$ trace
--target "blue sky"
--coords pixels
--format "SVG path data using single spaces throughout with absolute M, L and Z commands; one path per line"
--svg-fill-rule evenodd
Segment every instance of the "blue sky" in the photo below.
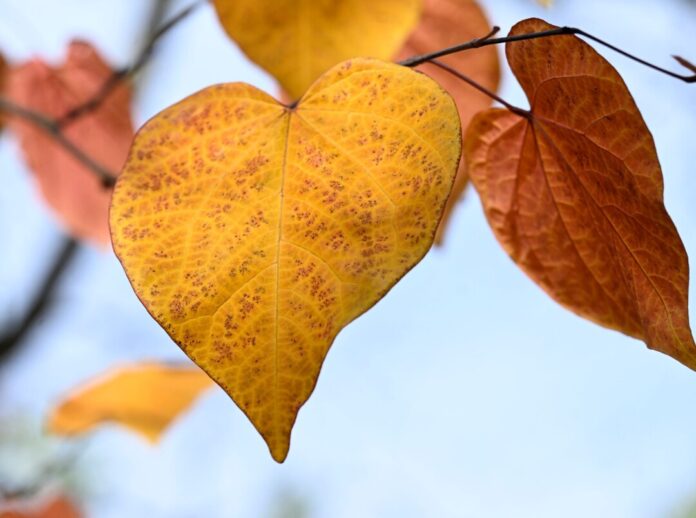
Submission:
M 307 501 L 313 517 L 667 517 L 696 493 L 696 374 L 639 342 L 591 324 L 556 305 L 512 264 L 493 238 L 473 190 L 466 200 L 460 204 L 445 249 L 432 251 L 381 303 L 340 333 L 327 358 L 316 391 L 299 415 L 287 463 L 277 466 L 247 419 L 219 389 L 212 391 L 153 448 L 118 428 L 106 428 L 91 437 L 79 468 L 90 480 L 89 517 L 266 516 L 274 496 L 287 491 Z M 60 291 L 57 309 L 31 337 L 23 353 L 0 372 L 0 414 L 23 413 L 38 421 L 56 399 L 76 384 L 117 363 L 137 359 L 184 357 L 139 304 L 115 258 L 108 252 L 85 248 Z M 670 53 L 695 59 L 696 9 L 676 0 L 556 0 L 556 7 L 545 11 L 530 0 L 491 0 L 486 3 L 491 20 L 505 31 L 519 19 L 538 15 L 555 24 L 579 26 L 645 58 L 670 65 Z M 17 61 L 37 53 L 57 60 L 71 36 L 87 37 L 116 65 L 129 62 L 138 28 L 132 22 L 145 2 L 6 0 L 0 1 L 0 48 Z M 664 77 L 600 48 L 623 75 L 655 137 L 664 172 L 666 204 L 691 255 L 696 255 L 695 162 L 696 88 Z M 171 33 L 150 68 L 135 109 L 137 124 L 188 94 L 212 83 L 243 80 L 275 93 L 274 83 L 260 70 L 248 64 L 221 31 L 210 8 L 205 7 Z M 0 192 L 0 236 L 4 250 L 0 275 L 0 311 L 19 312 L 37 274 L 56 245 L 60 231 L 38 199 L 12 139 L 0 140 L 3 188 Z M 524 95 L 506 70 L 500 95 L 516 104 L 525 105 Z

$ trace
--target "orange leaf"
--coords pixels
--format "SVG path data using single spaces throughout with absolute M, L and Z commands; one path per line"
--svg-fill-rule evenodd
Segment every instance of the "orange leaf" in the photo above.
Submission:
M 444 48 L 486 35 L 490 32 L 491 28 L 484 12 L 476 0 L 425 0 L 421 21 L 408 40 L 397 58 L 398 60 Z M 442 61 L 490 90 L 497 90 L 500 77 L 500 65 L 496 48 L 493 45 L 454 54 L 441 58 Z M 464 132 L 475 114 L 491 105 L 491 99 L 446 71 L 432 64 L 424 64 L 417 68 L 430 76 L 452 95 L 457 105 L 461 121 L 462 132 Z M 465 161 L 462 157 L 454 186 L 446 205 L 444 214 L 435 239 L 436 244 L 441 244 L 453 209 L 461 197 L 468 183 Z
M 8 68 L 7 63 L 3 55 L 0 53 L 0 94 L 4 95 L 5 90 L 6 86 L 6 80 Z M 5 123 L 5 117 L 4 113 L 0 110 L 0 132 L 3 128 Z
M 114 249 L 143 304 L 187 354 L 219 383 L 247 415 L 265 439 L 275 460 L 282 462 L 288 453 L 291 430 L 298 412 L 313 390 L 323 361 L 337 333 L 382 298 L 428 251 L 453 181 L 460 152 L 460 125 L 454 102 L 433 80 L 408 68 L 361 57 L 336 66 L 315 82 L 293 110 L 250 85 L 234 83 L 207 88 L 158 114 L 139 131 L 114 195 L 111 216 Z
M 470 173 L 496 237 L 515 262 L 556 301 L 589 320 L 645 341 L 649 347 L 668 354 L 693 369 L 696 365 L 696 353 L 688 319 L 688 261 L 682 242 L 664 206 L 662 174 L 651 135 L 621 77 L 612 66 L 584 42 L 572 35 L 507 44 L 507 59 L 531 102 L 531 116 L 523 117 L 501 109 L 484 112 L 474 119 L 466 136 L 465 147 Z M 516 24 L 511 35 L 554 28 L 542 20 L 532 19 Z
M 145 363 L 115 369 L 73 392 L 53 409 L 48 421 L 48 429 L 54 434 L 71 436 L 87 432 L 99 425 L 108 422 L 116 422 L 140 434 L 152 442 L 156 442 L 173 420 L 188 409 L 201 392 L 211 387 L 214 383 L 205 373 L 195 367 Z
M 18 136 L 26 161 L 34 174 L 44 199 L 54 210 L 61 221 L 74 236 L 102 244 L 108 243 L 108 207 L 112 191 L 104 188 L 97 176 L 55 142 L 50 135 L 35 125 L 13 116 L 10 120 L 11 130 Z M 72 108 L 92 98 L 113 72 L 88 42 L 72 42 L 69 48 L 66 62 L 58 67 L 52 67 L 37 58 L 11 70 L 8 79 L 8 97 L 18 105 L 43 114 L 50 118 L 59 118 Z M 68 139 L 98 163 L 117 173 L 124 163 L 134 133 L 130 115 L 131 87 L 124 84 L 116 88 L 103 102 L 99 108 L 69 123 L 63 131 Z
M 49 499 L 23 502 L 12 500 L 4 503 L 0 502 L 0 518 L 80 518 L 83 516 L 81 512 L 70 499 L 65 496 L 57 495 Z

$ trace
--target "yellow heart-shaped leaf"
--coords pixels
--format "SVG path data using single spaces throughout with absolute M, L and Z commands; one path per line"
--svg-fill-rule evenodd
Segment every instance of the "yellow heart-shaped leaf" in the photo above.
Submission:
M 357 59 L 337 65 L 315 83 L 295 108 L 286 107 L 252 86 L 234 83 L 209 87 L 158 114 L 140 130 L 114 194 L 111 217 L 113 245 L 140 300 L 183 350 L 222 386 L 260 431 L 277 462 L 285 459 L 296 414 L 312 392 L 324 358 L 338 331 L 372 306 L 428 251 L 456 172 L 461 144 L 459 120 L 453 99 L 429 77 L 401 66 L 370 59 Z
M 422 0 L 313 0 L 307 1 L 285 0 L 214 0 L 214 5 L 223 28 L 250 58 L 274 76 L 295 100 L 323 73 L 341 61 L 358 56 L 367 56 L 387 60 L 394 56 L 418 22 Z

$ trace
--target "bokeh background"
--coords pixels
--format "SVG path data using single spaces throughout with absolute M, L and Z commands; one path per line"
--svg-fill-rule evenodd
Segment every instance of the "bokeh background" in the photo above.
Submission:
M 89 517 L 479 517 L 689 517 L 696 500 L 696 374 L 639 342 L 584 321 L 555 304 L 507 259 L 487 226 L 474 191 L 459 206 L 444 248 L 433 250 L 381 303 L 340 333 L 326 361 L 314 395 L 300 412 L 287 462 L 277 466 L 251 424 L 219 388 L 211 391 L 153 447 L 121 428 L 107 427 L 80 441 L 61 441 L 42 436 L 42 419 L 53 404 L 74 386 L 114 365 L 141 359 L 186 359 L 137 301 L 113 253 L 82 245 L 52 297 L 49 309 L 16 351 L 0 364 L 0 487 L 17 487 L 46 482 L 74 496 Z M 59 61 L 69 40 L 77 36 L 91 41 L 117 67 L 128 64 L 141 44 L 142 25 L 155 0 L 0 0 L 0 48 L 14 62 L 36 55 Z M 548 10 L 529 0 L 483 0 L 491 21 L 506 30 L 519 19 L 537 15 L 555 24 L 579 26 L 649 60 L 670 66 L 671 53 L 696 60 L 696 5 L 686 0 L 559 0 Z M 203 7 L 165 37 L 138 82 L 135 116 L 137 125 L 178 99 L 215 82 L 246 81 L 275 94 L 275 82 L 247 61 L 222 32 L 210 6 Z M 0 138 L 0 327 L 21 316 L 65 236 L 41 202 L 11 137 Z M 664 171 L 666 204 L 690 254 L 696 258 L 696 88 L 657 74 L 604 49 L 599 49 L 622 73 L 654 135 Z M 514 103 L 525 106 L 524 96 L 506 68 L 500 95 Z M 173 0 L 168 8 L 172 14 L 188 2 Z

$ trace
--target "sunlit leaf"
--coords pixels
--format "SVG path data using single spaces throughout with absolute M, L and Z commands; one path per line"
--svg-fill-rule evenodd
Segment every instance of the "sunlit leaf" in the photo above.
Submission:
M 433 80 L 410 69 L 370 59 L 356 59 L 339 65 L 317 80 L 294 110 L 286 107 L 252 86 L 234 83 L 210 87 L 163 111 L 140 129 L 114 195 L 111 216 L 113 246 L 144 305 L 188 355 L 225 389 L 263 435 L 275 459 L 282 462 L 287 454 L 291 429 L 299 410 L 314 388 L 323 360 L 338 331 L 376 303 L 429 249 L 459 162 L 460 128 L 454 102 Z
M 114 423 L 127 427 L 155 443 L 174 420 L 191 406 L 201 393 L 213 385 L 212 380 L 203 372 L 195 367 L 144 363 L 115 369 L 77 389 L 55 406 L 48 420 L 48 430 L 54 434 L 71 436 L 85 433 L 100 425 Z
M 252 60 L 271 73 L 294 100 L 300 97 L 315 79 L 331 67 L 344 60 L 358 56 L 367 56 L 388 60 L 396 53 L 418 21 L 421 0 L 313 0 L 308 2 L 292 0 L 213 0 L 221 24 L 228 34 Z
M 402 59 L 444 48 L 476 38 L 482 37 L 490 32 L 491 28 L 483 10 L 476 0 L 424 0 L 423 14 L 418 26 L 409 38 L 397 59 Z M 500 76 L 500 66 L 497 50 L 494 45 L 441 57 L 440 60 L 492 91 L 497 90 Z M 462 130 L 465 131 L 474 115 L 491 105 L 491 99 L 446 71 L 432 64 L 424 64 L 417 68 L 432 77 L 454 97 L 460 115 Z M 469 182 L 464 159 L 462 159 L 455 182 L 436 236 L 436 243 L 441 243 L 453 210 Z
M 653 140 L 625 84 L 614 68 L 588 45 L 573 35 L 511 43 L 507 47 L 508 61 L 533 106 L 528 118 L 503 110 L 488 110 L 475 118 L 467 133 L 465 147 L 471 177 L 482 201 L 488 219 L 500 243 L 516 263 L 555 300 L 587 319 L 645 341 L 649 347 L 663 352 L 696 369 L 696 352 L 688 318 L 688 261 L 682 242 L 663 204 L 662 175 Z M 537 18 L 517 23 L 511 35 L 546 30 L 553 27 Z
M 108 209 L 111 193 L 95 174 L 59 145 L 52 136 L 32 123 L 14 116 L 9 122 L 10 128 L 20 141 L 24 156 L 36 179 L 43 196 L 62 222 L 73 235 L 101 244 L 108 244 Z M 7 96 L 17 104 L 43 114 L 50 118 L 60 118 L 72 108 L 92 98 L 113 72 L 90 44 L 83 42 L 72 42 L 65 63 L 55 68 L 37 58 L 14 68 L 9 72 Z M 99 164 L 117 173 L 125 161 L 133 133 L 130 111 L 131 89 L 124 83 L 105 98 L 98 109 L 71 122 L 62 130 L 67 138 Z

